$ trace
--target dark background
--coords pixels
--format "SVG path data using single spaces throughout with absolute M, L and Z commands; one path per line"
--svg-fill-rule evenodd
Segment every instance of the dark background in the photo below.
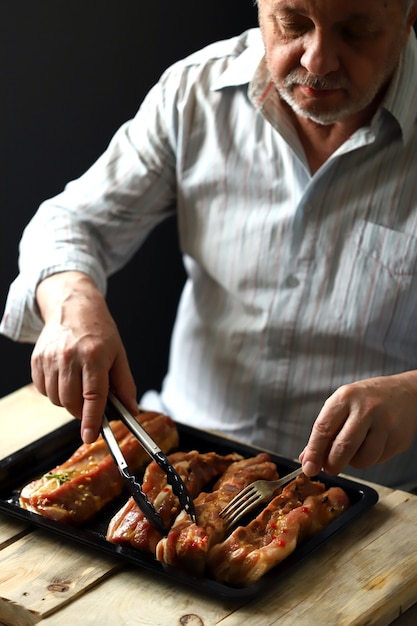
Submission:
M 134 115 L 145 94 L 170 63 L 214 40 L 234 35 L 256 24 L 256 12 L 251 0 L 212 0 L 202 3 L 191 0 L 12 0 L 0 0 L 0 64 L 1 96 L 0 100 L 1 176 L 0 307 L 3 311 L 9 285 L 17 273 L 18 243 L 23 229 L 41 201 L 61 191 L 66 182 L 80 175 L 101 153 L 120 124 Z M 179 290 L 183 280 L 183 270 L 177 254 L 175 225 L 172 221 L 161 227 L 127 267 L 110 280 L 108 300 L 126 345 L 140 394 L 145 388 L 158 386 L 166 366 L 167 344 Z M 1 364 L 0 397 L 29 382 L 31 345 L 15 343 L 0 335 Z
M 203 3 L 192 0 L 5 0 L 0 0 L 0 76 L 1 86 L 0 109 L 0 192 L 1 212 L 0 247 L 0 315 L 3 310 L 9 285 L 17 273 L 18 243 L 23 229 L 41 201 L 61 191 L 66 182 L 78 176 L 99 156 L 120 124 L 134 115 L 145 94 L 170 63 L 214 40 L 234 35 L 256 24 L 256 10 L 251 0 L 213 0 Z M 161 226 L 127 267 L 110 280 L 108 300 L 124 340 L 140 393 L 147 388 L 159 385 L 166 366 L 167 346 L 177 298 L 184 276 L 176 248 L 175 225 L 172 221 Z M 30 357 L 32 346 L 13 342 L 0 335 L 1 374 L 0 379 L 0 397 L 30 382 Z

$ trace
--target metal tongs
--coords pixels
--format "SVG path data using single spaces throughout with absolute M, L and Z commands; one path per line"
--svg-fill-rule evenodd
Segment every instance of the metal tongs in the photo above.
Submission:
M 167 478 L 167 483 L 171 485 L 173 492 L 178 498 L 183 508 L 194 522 L 196 521 L 195 511 L 193 501 L 186 486 L 178 473 L 171 464 L 166 456 L 140 423 L 129 412 L 113 393 L 109 391 L 106 411 L 103 416 L 101 431 L 110 451 L 111 455 L 119 470 L 131 495 L 145 516 L 160 533 L 166 535 L 168 531 L 165 527 L 163 520 L 143 491 L 141 485 L 130 471 L 109 423 L 107 413 L 116 413 L 118 417 L 136 437 L 144 449 L 166 474 Z

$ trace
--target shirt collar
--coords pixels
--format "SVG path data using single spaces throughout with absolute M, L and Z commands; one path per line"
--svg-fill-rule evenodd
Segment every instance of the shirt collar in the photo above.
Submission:
M 213 90 L 220 90 L 224 88 L 245 85 L 250 83 L 263 56 L 265 51 L 264 46 L 259 28 L 254 28 L 246 32 L 245 47 L 241 53 L 229 64 L 227 68 L 215 82 L 213 86 Z
M 415 114 L 410 114 L 415 108 L 417 101 L 417 84 L 416 80 L 417 72 L 417 44 L 416 37 L 412 29 L 407 43 L 400 57 L 399 63 L 393 76 L 382 104 L 381 109 L 389 112 L 397 121 L 400 127 L 405 141 L 407 140 L 415 125 Z

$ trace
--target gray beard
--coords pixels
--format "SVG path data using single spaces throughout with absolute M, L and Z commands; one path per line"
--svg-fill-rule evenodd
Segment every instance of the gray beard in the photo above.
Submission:
M 351 86 L 348 80 L 342 78 L 338 80 L 311 76 L 302 76 L 298 70 L 295 70 L 287 76 L 282 85 L 275 85 L 280 96 L 297 115 L 301 116 L 321 125 L 329 125 L 343 121 L 350 116 L 354 115 L 370 107 L 382 90 L 381 85 L 384 85 L 388 79 L 389 74 L 377 76 L 358 100 L 348 100 L 337 108 L 329 109 L 322 109 L 319 101 L 316 106 L 312 101 L 310 108 L 302 108 L 293 95 L 294 86 L 299 85 L 305 85 L 315 89 L 341 89 L 348 93 Z
M 290 107 L 297 115 L 301 116 L 321 125 L 330 125 L 343 120 L 351 114 L 357 112 L 351 105 L 347 104 L 343 107 L 339 107 L 337 110 L 319 111 L 314 111 L 314 109 L 305 109 L 300 106 L 292 95 L 288 90 L 276 87 L 280 96 Z

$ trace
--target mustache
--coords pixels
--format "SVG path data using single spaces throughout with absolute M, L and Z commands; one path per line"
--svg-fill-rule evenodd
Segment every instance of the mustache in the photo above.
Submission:
M 347 79 L 340 77 L 337 78 L 308 75 L 297 70 L 293 70 L 284 78 L 284 86 L 287 88 L 291 88 L 295 86 L 306 86 L 315 89 L 348 89 L 350 85 Z

